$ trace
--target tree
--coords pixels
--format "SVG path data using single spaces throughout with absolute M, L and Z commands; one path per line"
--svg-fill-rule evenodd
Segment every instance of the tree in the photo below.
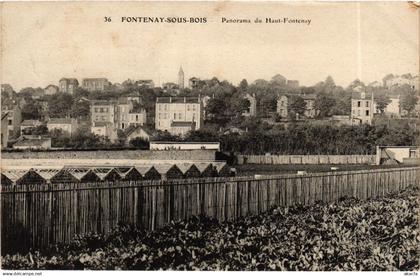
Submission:
M 288 105 L 289 110 L 296 114 L 303 115 L 306 109 L 306 103 L 302 97 L 293 95 L 289 99 L 289 107 Z
M 67 93 L 58 93 L 51 96 L 48 102 L 49 106 L 49 116 L 52 118 L 64 118 L 71 115 L 71 109 L 73 102 L 73 96 Z
M 391 101 L 390 98 L 383 94 L 379 94 L 381 95 L 375 95 L 374 99 L 376 103 L 376 107 L 378 111 L 379 110 L 382 115 L 383 113 L 386 108 Z
M 418 97 L 416 95 L 415 91 L 409 91 L 401 96 L 400 103 L 401 108 L 409 113 L 411 113 L 414 109 L 418 101 Z
M 244 79 L 240 82 L 239 86 L 239 90 L 240 92 L 244 92 L 247 91 L 248 87 L 248 83 L 246 79 Z
M 23 120 L 34 119 L 40 119 L 39 107 L 37 103 L 30 98 L 29 97 L 26 103 L 23 107 L 21 111 Z
M 323 93 L 319 94 L 318 94 L 315 100 L 315 109 L 318 110 L 319 110 L 319 117 L 322 117 L 331 116 L 333 112 L 333 108 L 336 106 L 336 102 L 335 99 L 328 95 Z
M 244 112 L 250 109 L 250 102 L 248 99 L 240 97 L 239 99 L 232 97 L 230 108 L 231 109 L 233 114 L 237 116 L 239 116 Z
M 75 101 L 71 107 L 70 114 L 72 118 L 76 118 L 85 119 L 89 117 L 90 115 L 90 103 L 87 101 L 77 101 L 76 103 Z

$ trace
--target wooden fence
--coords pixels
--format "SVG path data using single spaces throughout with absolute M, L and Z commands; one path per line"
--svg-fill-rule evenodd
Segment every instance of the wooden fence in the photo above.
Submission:
M 266 211 L 273 206 L 288 206 L 296 204 L 312 204 L 317 201 L 330 202 L 345 196 L 360 198 L 381 197 L 388 193 L 397 192 L 411 185 L 419 185 L 418 175 L 420 171 L 420 167 L 380 170 L 373 170 L 321 173 L 304 175 L 283 175 L 271 176 L 261 179 L 254 179 L 250 177 L 190 179 L 165 181 L 119 182 L 79 184 L 29 185 L 2 187 L 1 193 L 1 234 L 2 254 L 33 249 L 41 249 L 55 243 L 66 243 L 72 240 L 75 234 L 94 232 L 106 234 L 120 223 L 129 224 L 142 228 L 151 230 L 159 228 L 171 221 L 183 220 L 195 215 L 203 214 L 221 221 L 232 220 L 241 216 L 252 215 Z
M 376 160 L 376 155 L 238 155 L 238 163 L 241 164 L 302 164 L 375 164 Z

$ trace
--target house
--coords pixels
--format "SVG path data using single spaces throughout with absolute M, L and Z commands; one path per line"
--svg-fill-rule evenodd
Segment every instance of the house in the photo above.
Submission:
M 372 124 L 372 122 L 374 111 L 374 106 L 373 93 L 361 92 L 353 92 L 351 102 L 351 120 L 353 125 L 366 124 Z
M 9 137 L 8 124 L 8 113 L 5 113 L 1 115 L 1 149 L 7 148 L 8 144 Z
M 61 78 L 59 82 L 59 92 L 74 94 L 79 85 L 78 80 L 74 78 Z
M 158 130 L 167 131 L 173 134 L 180 135 L 192 130 L 200 129 L 203 123 L 203 111 L 202 102 L 200 97 L 158 97 L 156 101 L 156 109 L 155 128 Z
M 109 85 L 110 87 L 110 82 L 106 79 L 108 78 L 86 78 L 82 80 L 82 88 L 90 92 L 97 91 L 104 91 Z
M 2 103 L 1 110 L 2 115 L 7 113 L 7 122 L 8 130 L 9 134 L 8 135 L 9 139 L 16 138 L 20 135 L 20 131 L 22 119 L 21 109 L 18 104 L 14 103 L 16 101 L 11 101 L 6 103 Z
M 91 128 L 91 133 L 92 133 L 99 136 L 103 136 L 108 138 L 113 142 L 117 140 L 118 139 L 117 130 L 112 122 L 93 122 Z
M 305 95 L 300 95 L 301 99 L 302 97 L 306 104 L 306 105 L 304 113 L 305 117 L 309 118 L 313 118 L 317 115 L 318 111 L 315 108 L 315 103 L 316 95 L 314 94 L 303 94 Z
M 143 108 L 136 108 L 138 109 L 134 109 L 129 112 L 129 120 L 128 122 L 130 126 L 135 125 L 133 126 L 144 125 L 146 124 L 146 110 Z
M 21 129 L 20 127 L 21 133 L 24 133 L 26 129 L 27 130 L 32 129 L 41 126 L 43 123 L 41 121 L 37 120 L 24 120 L 21 124 Z
M 59 89 L 59 87 L 55 85 L 49 84 L 51 85 L 49 85 L 44 89 L 45 91 L 45 95 L 53 95 L 57 93 L 58 93 Z
M 48 132 L 49 131 L 53 131 L 51 130 L 57 129 L 61 130 L 64 133 L 70 136 L 74 134 L 78 127 L 77 122 L 77 120 L 73 118 L 50 118 L 50 119 L 47 123 Z
M 33 136 L 30 138 L 26 138 L 29 136 L 26 136 L 21 139 L 13 145 L 14 150 L 15 149 L 26 150 L 40 150 L 51 149 L 51 138 L 46 138 L 39 136 Z
M 133 105 L 132 101 L 129 101 L 126 97 L 118 98 L 118 102 L 116 108 L 116 127 L 123 130 L 129 126 L 130 116 L 129 114 L 133 107 Z
M 189 79 L 189 88 L 193 89 L 198 88 L 200 83 L 200 79 L 195 77 L 193 77 Z
M 280 95 L 277 100 L 277 112 L 282 118 L 286 118 L 288 115 L 288 97 L 285 95 Z
M 251 95 L 247 93 L 244 98 L 248 100 L 250 104 L 247 110 L 242 113 L 243 116 L 256 116 L 256 106 L 257 102 L 255 94 Z
M 132 139 L 139 138 L 140 138 L 146 141 L 149 141 L 151 136 L 151 133 L 143 127 L 139 125 L 135 126 L 132 125 L 125 129 L 124 133 L 127 139 L 126 138 L 126 143 L 129 144 L 129 143 Z
M 167 83 L 162 84 L 162 87 L 164 91 L 178 90 L 179 88 L 180 87 L 176 84 L 171 82 L 167 82 Z
M 155 84 L 154 84 L 153 80 L 139 80 L 134 83 L 139 87 L 148 88 L 154 88 Z
M 91 106 L 91 117 L 92 125 L 98 122 L 115 124 L 117 119 L 115 115 L 116 115 L 117 102 L 115 101 L 107 101 L 99 100 L 97 101 L 92 101 Z

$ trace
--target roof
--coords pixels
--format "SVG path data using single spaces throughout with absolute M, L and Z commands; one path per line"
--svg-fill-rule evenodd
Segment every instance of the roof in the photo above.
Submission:
M 316 99 L 316 95 L 314 94 L 305 94 L 301 95 L 298 95 L 305 100 L 314 100 Z
M 37 120 L 24 120 L 21 124 L 21 126 L 34 126 L 42 124 L 41 121 Z
M 71 124 L 74 119 L 70 118 L 50 118 L 50 121 L 49 119 L 48 124 Z
M 78 85 L 78 80 L 75 78 L 63 78 L 59 80 L 61 81 L 60 82 L 62 81 L 66 81 L 72 84 L 73 84 L 77 83 Z
M 128 136 L 135 132 L 136 131 L 141 129 L 142 130 L 148 135 L 150 136 L 151 135 L 148 130 L 144 127 L 142 126 L 138 126 L 140 125 L 136 126 L 130 125 L 129 127 L 124 130 L 125 134 Z
M 83 82 L 88 81 L 108 81 L 107 78 L 85 78 L 82 80 Z
M 92 101 L 91 104 L 94 105 L 107 106 L 114 105 L 118 102 L 117 101 L 113 101 L 101 100 L 95 100 L 97 101 Z
M 200 101 L 198 97 L 157 97 L 156 102 L 157 103 L 200 103 Z
M 361 94 L 363 93 L 361 92 L 352 92 L 352 99 L 362 99 Z M 370 100 L 372 96 L 372 93 L 370 92 L 364 92 L 365 94 L 365 98 L 363 99 Z
M 2 120 L 7 119 L 8 113 L 9 112 L 5 112 L 5 113 L 1 115 L 1 120 L 4 121 Z
M 23 147 L 21 146 L 30 147 L 38 147 L 45 146 L 43 145 L 47 142 L 51 142 L 51 138 L 43 138 L 39 139 L 28 139 L 19 141 L 14 144 L 13 147 Z
M 50 84 L 51 85 L 49 85 L 46 87 L 44 88 L 47 89 L 51 87 L 58 89 L 58 86 Z
M 171 123 L 171 127 L 191 127 L 195 126 L 196 123 L 194 122 L 183 121 L 179 121 L 177 122 L 173 122 Z

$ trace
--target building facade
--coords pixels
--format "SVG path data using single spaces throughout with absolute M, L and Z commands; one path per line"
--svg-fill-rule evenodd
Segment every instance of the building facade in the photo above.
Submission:
M 285 95 L 280 95 L 277 100 L 277 106 L 276 110 L 277 112 L 281 117 L 282 118 L 286 118 L 288 115 L 288 97 Z
M 9 104 L 2 105 L 1 111 L 2 115 L 7 113 L 7 118 L 8 138 L 10 139 L 19 137 L 20 133 L 20 129 L 22 120 L 22 116 L 21 109 L 18 104 L 9 103 Z
M 156 109 L 155 128 L 158 130 L 167 131 L 173 134 L 179 135 L 181 133 L 186 133 L 186 131 L 200 129 L 203 121 L 203 113 L 202 102 L 200 97 L 158 97 L 156 103 Z
M 59 92 L 74 94 L 79 85 L 79 83 L 77 79 L 73 78 L 61 78 L 59 82 Z
M 103 91 L 110 85 L 109 81 L 105 78 L 86 78 L 82 80 L 82 88 L 90 92 L 97 91 Z
M 71 136 L 75 133 L 78 127 L 77 124 L 77 120 L 73 118 L 51 118 L 47 123 L 48 132 L 49 131 L 53 131 L 51 130 L 57 129 L 61 130 L 64 133 Z
M 1 115 L 1 149 L 7 148 L 9 139 L 8 122 L 8 115 L 9 114 L 5 113 Z
M 139 87 L 150 88 L 154 88 L 155 86 L 154 82 L 152 81 L 154 80 L 137 80 L 135 84 Z
M 317 111 L 315 108 L 315 103 L 316 95 L 314 94 L 309 94 L 305 95 L 301 95 L 301 96 L 304 100 L 306 104 L 305 110 L 304 113 L 305 117 L 309 118 L 313 118 L 317 115 Z
M 250 104 L 247 110 L 241 114 L 244 116 L 256 116 L 256 108 L 257 102 L 255 94 L 251 95 L 250 94 L 246 94 L 245 97 L 249 102 Z
M 373 94 L 364 92 L 353 92 L 351 102 L 351 120 L 353 125 L 366 124 L 372 125 L 374 111 L 373 100 Z

